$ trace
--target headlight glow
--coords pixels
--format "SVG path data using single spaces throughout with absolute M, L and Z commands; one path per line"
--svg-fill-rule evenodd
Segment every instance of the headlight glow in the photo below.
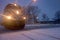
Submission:
M 7 19 L 12 19 L 12 17 L 10 16 L 6 16 Z
M 19 11 L 17 9 L 16 13 L 19 14 Z
M 26 19 L 26 17 L 23 17 L 23 19 Z
M 16 6 L 17 6 L 17 4 L 13 4 Z

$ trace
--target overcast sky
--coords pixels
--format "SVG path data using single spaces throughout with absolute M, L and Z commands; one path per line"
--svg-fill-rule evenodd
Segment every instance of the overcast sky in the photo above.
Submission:
M 37 2 L 32 5 L 34 5 L 38 6 L 41 10 L 40 17 L 41 15 L 41 14 L 46 13 L 47 14 L 49 18 L 53 18 L 55 13 L 57 13 L 55 12 L 60 10 L 60 0 L 37 0 Z M 14 0 L 0 0 L 0 12 L 3 8 L 4 10 L 4 8 L 8 3 L 12 3 L 16 1 Z M 32 1 L 30 0 L 18 0 L 17 3 L 18 4 L 22 6 L 24 6 L 28 4 L 30 4 L 28 3 Z

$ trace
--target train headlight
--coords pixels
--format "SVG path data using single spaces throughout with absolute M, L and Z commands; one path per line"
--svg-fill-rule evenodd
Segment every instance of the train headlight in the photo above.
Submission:
M 10 16 L 6 16 L 7 19 L 12 19 L 12 17 Z
M 17 6 L 17 4 L 13 4 L 16 6 Z
M 26 18 L 27 17 L 23 17 L 24 21 Z
M 17 9 L 16 14 L 20 15 L 19 14 L 19 11 Z

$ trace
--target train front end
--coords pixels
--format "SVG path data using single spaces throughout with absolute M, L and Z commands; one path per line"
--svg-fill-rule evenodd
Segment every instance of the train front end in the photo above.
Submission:
M 4 15 L 2 22 L 3 21 L 2 23 L 4 27 L 5 25 L 5 28 L 9 29 L 14 30 L 24 29 L 25 25 L 26 17 L 26 15 L 25 15 L 22 7 L 16 4 L 9 4 L 5 7 L 4 12 L 3 16 Z

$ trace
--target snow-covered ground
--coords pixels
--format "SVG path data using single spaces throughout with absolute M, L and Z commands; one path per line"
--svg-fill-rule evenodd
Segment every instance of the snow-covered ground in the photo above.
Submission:
M 31 25 L 26 25 L 25 29 L 20 31 L 11 32 L 1 33 L 0 36 L 0 40 L 60 40 L 60 24 L 55 24 L 57 25 L 53 24 L 33 24 L 35 25 L 29 24 Z M 2 31 L 2 29 L 4 30 L 7 31 L 4 29 L 2 28 L 4 27 L 2 27 L 1 31 Z

